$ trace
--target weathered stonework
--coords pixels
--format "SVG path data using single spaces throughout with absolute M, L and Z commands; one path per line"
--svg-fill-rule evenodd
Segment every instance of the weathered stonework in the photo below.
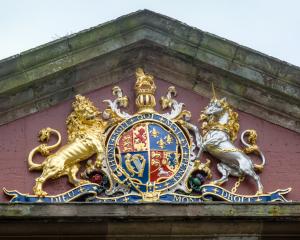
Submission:
M 299 237 L 300 233 L 299 225 L 300 221 L 300 207 L 299 203 L 279 204 L 242 204 L 208 203 L 209 204 L 185 205 L 145 204 L 133 205 L 108 205 L 82 204 L 53 204 L 49 205 L 45 204 L 0 205 L 0 236 L 8 236 L 17 238 L 18 236 L 34 238 L 42 235 L 48 239 L 78 239 L 91 239 L 97 237 L 108 239 L 150 239 L 251 239 L 295 239 Z
M 219 94 L 228 96 L 234 106 L 244 111 L 295 131 L 300 132 L 300 68 L 265 55 L 232 42 L 188 26 L 178 21 L 147 10 L 143 10 L 119 18 L 115 20 L 63 38 L 1 61 L 0 66 L 0 123 L 4 124 L 37 111 L 45 109 L 71 97 L 76 93 L 82 93 L 102 87 L 130 76 L 136 66 L 141 66 L 167 81 L 177 84 L 205 96 L 210 95 L 209 84 L 213 81 Z

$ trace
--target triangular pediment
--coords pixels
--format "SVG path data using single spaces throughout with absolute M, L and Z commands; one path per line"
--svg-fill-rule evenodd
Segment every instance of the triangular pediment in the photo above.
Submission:
M 285 62 L 278 60 L 214 35 L 202 31 L 165 16 L 146 10 L 142 10 L 95 27 L 57 40 L 4 60 L 0 61 L 0 123 L 4 124 L 32 113 L 42 110 L 71 98 L 78 93 L 83 94 L 104 87 L 133 76 L 135 69 L 139 66 L 144 67 L 146 71 L 161 79 L 185 88 L 206 97 L 210 96 L 210 84 L 213 82 L 219 95 L 227 97 L 230 103 L 238 109 L 300 133 L 300 98 L 300 69 Z

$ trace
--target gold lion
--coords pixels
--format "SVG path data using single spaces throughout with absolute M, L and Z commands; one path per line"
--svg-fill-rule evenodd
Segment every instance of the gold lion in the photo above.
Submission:
M 39 139 L 41 142 L 49 140 L 51 134 L 53 133 L 57 135 L 58 141 L 53 145 L 49 146 L 45 144 L 42 144 L 33 149 L 29 154 L 28 158 L 29 170 L 42 170 L 41 176 L 36 179 L 36 183 L 33 189 L 35 195 L 42 196 L 48 195 L 42 188 L 45 181 L 50 178 L 55 179 L 67 174 L 70 183 L 76 186 L 78 186 L 89 182 L 86 180 L 78 179 L 76 175 L 80 167 L 80 162 L 83 161 L 96 154 L 95 166 L 100 168 L 105 155 L 104 142 L 104 132 L 106 128 L 106 122 L 99 117 L 100 113 L 90 100 L 85 97 L 80 95 L 76 95 L 75 100 L 72 105 L 73 111 L 68 117 L 66 121 L 68 133 L 68 143 L 59 149 L 56 153 L 50 154 L 50 151 L 59 146 L 61 142 L 61 135 L 57 130 L 49 128 L 42 129 L 39 133 Z M 33 163 L 32 158 L 38 152 L 47 158 L 40 164 Z

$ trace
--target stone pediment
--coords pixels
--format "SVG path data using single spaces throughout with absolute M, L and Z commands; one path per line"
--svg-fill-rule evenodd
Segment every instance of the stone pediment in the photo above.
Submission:
M 95 27 L 54 41 L 12 57 L 0 61 L 0 123 L 4 124 L 32 113 L 42 110 L 71 98 L 78 93 L 83 94 L 117 82 L 132 76 L 136 67 L 141 66 L 161 79 L 178 85 L 206 97 L 210 96 L 210 83 L 213 82 L 219 95 L 225 95 L 234 107 L 263 119 L 295 131 L 300 132 L 300 68 L 211 34 L 202 31 L 165 16 L 146 10 L 142 10 Z

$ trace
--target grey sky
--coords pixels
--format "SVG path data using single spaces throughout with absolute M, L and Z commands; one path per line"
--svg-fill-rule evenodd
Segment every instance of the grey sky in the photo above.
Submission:
M 71 33 L 75 33 L 79 31 L 113 19 L 125 14 L 146 8 L 179 20 L 189 25 L 220 36 L 288 62 L 300 66 L 300 1 L 294 0 L 218 0 L 138 0 L 118 1 L 114 0 L 106 1 L 87 0 L 83 1 L 75 0 L 5 0 L 1 0 L 0 11 L 0 59 L 2 59 L 37 46 Z

